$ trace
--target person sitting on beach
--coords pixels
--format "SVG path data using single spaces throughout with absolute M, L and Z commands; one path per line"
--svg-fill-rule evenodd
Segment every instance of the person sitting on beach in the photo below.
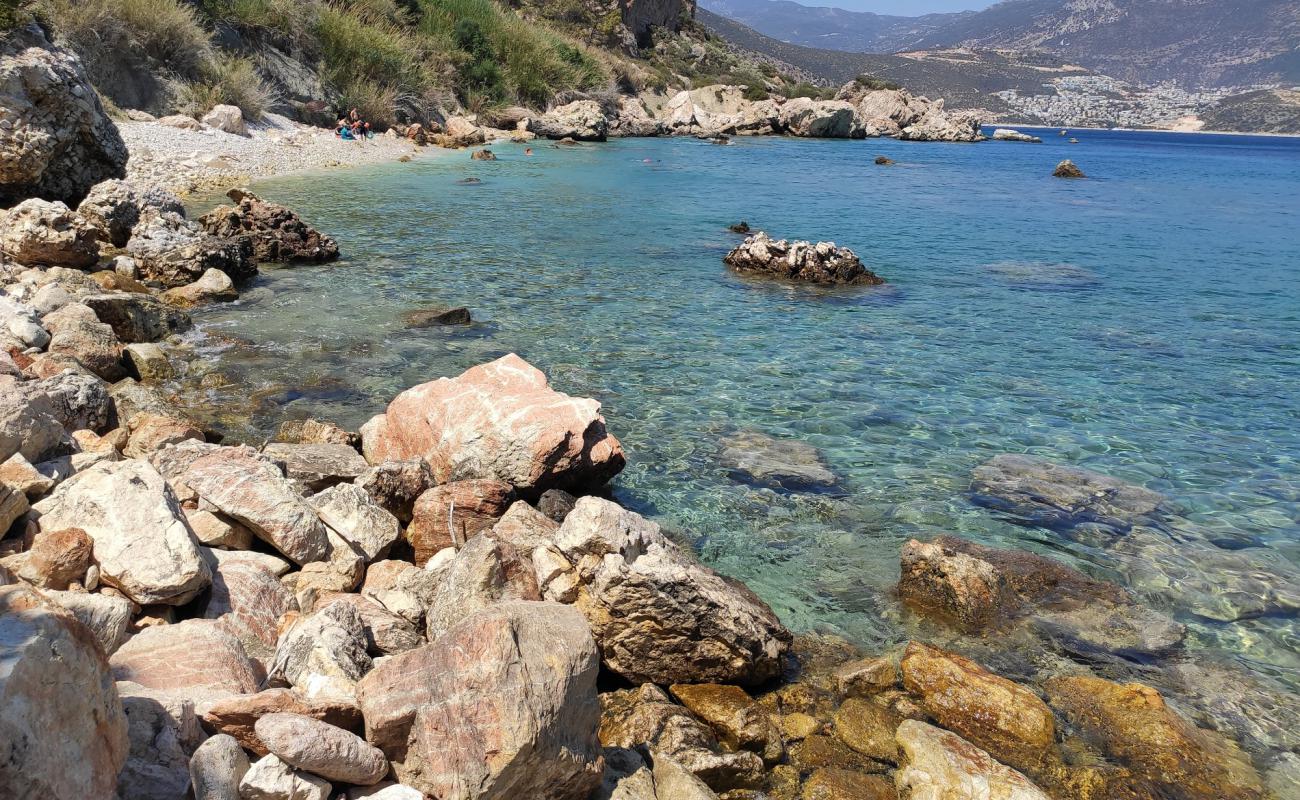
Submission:
M 364 123 L 357 119 L 351 126 L 350 131 L 353 139 L 360 140 L 364 140 L 366 137 L 366 132 Z
M 346 120 L 342 120 L 336 133 L 342 140 L 349 141 L 354 140 L 354 136 L 351 127 L 347 124 Z

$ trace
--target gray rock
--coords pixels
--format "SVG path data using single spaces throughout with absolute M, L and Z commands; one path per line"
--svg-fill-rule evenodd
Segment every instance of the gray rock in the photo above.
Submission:
M 317 443 L 292 444 L 288 443 L 269 443 L 262 450 L 263 454 L 275 461 L 284 464 L 287 477 L 300 481 L 313 491 L 320 491 L 337 484 L 351 481 L 369 469 L 369 465 L 357 450 L 345 444 Z
M 241 800 L 329 800 L 333 787 L 326 781 L 313 775 L 295 770 L 273 755 L 267 755 L 255 763 L 246 773 L 240 783 L 239 790 Z
M 292 767 L 323 777 L 331 781 L 359 785 L 371 785 L 383 778 L 388 772 L 388 763 L 383 753 L 352 733 L 311 717 L 289 713 L 272 713 L 261 717 L 255 724 L 255 732 L 270 752 Z
M 367 652 L 367 639 L 362 619 L 354 606 L 345 602 L 333 602 L 293 625 L 280 636 L 273 665 L 269 675 L 271 679 L 281 678 L 308 697 L 352 697 L 357 683 L 372 669 L 372 661 Z
M 187 313 L 167 306 L 150 295 L 131 292 L 115 292 L 83 297 L 81 302 L 91 308 L 101 322 L 109 325 L 120 340 L 127 343 L 155 342 L 186 331 L 192 327 L 192 322 Z
M 826 285 L 879 285 L 886 281 L 864 266 L 852 250 L 836 246 L 834 242 L 819 242 L 775 240 L 761 231 L 748 237 L 725 256 L 723 262 L 739 273 Z
M 195 751 L 189 763 L 189 771 L 194 800 L 239 800 L 239 785 L 250 767 L 247 756 L 234 738 L 225 734 L 217 734 L 204 741 Z
M 89 430 L 99 433 L 107 431 L 115 411 L 108 384 L 96 376 L 71 372 L 66 372 L 43 380 L 36 385 L 52 400 L 54 417 L 69 431 Z
M 142 279 L 157 281 L 168 287 L 180 287 L 197 281 L 210 269 L 218 269 L 238 284 L 250 279 L 258 272 L 253 257 L 253 244 L 246 238 L 221 238 L 208 235 L 195 224 L 174 213 L 148 213 L 136 227 L 127 248 Z
M 826 465 L 816 448 L 802 441 L 775 438 L 756 431 L 742 431 L 724 439 L 721 457 L 722 464 L 746 482 L 794 491 L 831 489 L 837 484 L 837 477 Z
M 456 555 L 450 566 L 445 572 L 427 612 L 426 636 L 433 642 L 458 622 L 476 611 L 506 600 L 542 600 L 532 566 L 525 555 L 512 545 L 487 535 L 479 535 L 472 538 Z
M 1005 511 L 1034 524 L 1052 527 L 1072 527 L 1084 523 L 1098 523 L 1123 530 L 1158 513 L 1167 500 L 1164 495 L 1090 470 L 1062 465 L 1038 457 L 1015 454 L 998 455 L 974 470 L 971 490 L 975 502 Z
M 360 553 L 367 564 L 384 557 L 400 535 L 400 525 L 395 517 L 376 503 L 363 488 L 350 484 L 339 484 L 309 498 L 309 502 L 316 510 L 321 520 Z
M 154 690 L 129 682 L 119 682 L 118 686 L 128 723 L 130 754 L 118 779 L 119 796 L 142 800 L 173 800 L 184 797 L 190 785 L 189 761 L 205 735 L 200 728 L 193 699 L 171 692 Z
M 592 100 L 579 100 L 555 108 L 542 115 L 528 118 L 528 130 L 539 136 L 555 140 L 568 138 L 579 141 L 605 141 L 608 133 L 609 123 L 599 103 Z
M 35 464 L 52 457 L 65 435 L 64 428 L 55 415 L 57 410 L 51 399 L 36 387 L 19 384 L 17 389 L 7 388 L 0 392 L 0 460 L 7 460 L 16 453 L 20 453 L 30 462 Z
M 105 179 L 124 177 L 128 153 L 114 123 L 108 118 L 76 54 L 50 44 L 39 25 L 33 24 L 7 32 L 0 44 L 0 104 L 10 124 L 0 129 L 0 206 L 9 206 L 32 195 L 76 205 L 93 185 Z
M 355 480 L 355 485 L 365 490 L 379 505 L 387 510 L 404 524 L 411 522 L 413 507 L 416 501 L 435 481 L 428 463 L 419 457 L 401 461 L 386 461 L 370 468 Z

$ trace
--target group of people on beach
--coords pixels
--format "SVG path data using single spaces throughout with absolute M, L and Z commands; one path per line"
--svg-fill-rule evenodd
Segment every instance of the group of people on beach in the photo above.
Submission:
M 345 140 L 353 140 L 362 141 L 372 136 L 371 125 L 362 119 L 357 109 L 353 108 L 348 115 L 338 120 L 336 127 L 336 135 Z

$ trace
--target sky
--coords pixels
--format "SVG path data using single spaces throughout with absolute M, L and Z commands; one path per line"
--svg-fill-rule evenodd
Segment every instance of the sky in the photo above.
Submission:
M 838 7 L 851 10 L 908 16 L 917 16 L 928 13 L 970 10 L 980 10 L 993 4 L 993 0 L 795 0 L 805 5 Z

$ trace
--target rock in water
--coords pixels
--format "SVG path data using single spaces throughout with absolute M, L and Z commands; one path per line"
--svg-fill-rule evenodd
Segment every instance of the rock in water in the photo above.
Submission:
M 1079 179 L 1086 177 L 1085 173 L 1071 160 L 1067 159 L 1060 162 L 1053 172 L 1053 176 L 1058 178 Z
M 971 489 L 975 502 L 1009 512 L 1032 523 L 1052 527 L 1072 527 L 1085 523 L 1097 523 L 1122 530 L 1154 517 L 1167 500 L 1163 494 L 1089 470 L 1057 464 L 1039 457 L 1015 454 L 1003 454 L 974 469 Z
M 128 153 L 116 127 L 107 116 L 76 55 L 50 43 L 37 24 L 6 32 L 0 44 L 0 108 L 4 109 L 7 124 L 0 128 L 0 206 L 9 206 L 31 196 L 77 205 L 94 184 L 104 180 L 124 177 Z
M 724 440 L 721 461 L 734 474 L 753 484 L 782 488 L 791 491 L 824 490 L 836 486 L 837 478 L 825 464 L 816 448 L 804 442 L 793 440 L 781 440 L 756 431 L 741 431 Z
M 1042 143 L 1042 138 L 1020 132 L 1013 129 L 998 128 L 993 132 L 992 139 L 996 141 L 1007 141 L 1029 143 Z
M 471 160 L 486 161 L 492 161 L 497 159 L 494 153 L 488 149 L 474 151 L 471 155 Z
M 815 245 L 806 241 L 773 240 L 762 231 L 749 237 L 724 257 L 724 262 L 738 272 L 822 284 L 847 284 L 876 285 L 883 284 L 884 280 L 864 267 L 852 250 L 838 247 L 832 242 L 820 242 Z
M 304 261 L 321 262 L 337 259 L 340 254 L 336 241 L 306 224 L 296 213 L 286 207 L 262 200 L 246 190 L 234 189 L 227 194 L 237 205 L 233 206 L 220 206 L 199 219 L 199 223 L 207 233 L 220 239 L 228 239 L 246 236 L 252 239 L 255 260 L 259 262 L 274 261 Z
M 475 478 L 492 478 L 512 485 L 523 494 L 537 495 L 549 488 L 597 489 L 620 471 L 626 462 L 619 441 L 607 432 L 596 400 L 571 397 L 551 389 L 544 374 L 513 353 L 490 363 L 472 368 L 456 378 L 444 378 L 406 390 L 391 402 L 385 414 L 374 417 L 362 428 L 363 450 L 370 464 L 419 456 L 428 462 L 438 483 Z
M 578 100 L 551 110 L 539 117 L 529 118 L 528 123 L 528 131 L 552 140 L 595 141 L 605 141 L 608 133 L 609 123 L 599 103 L 592 100 Z
M 414 310 L 403 314 L 404 327 L 412 329 L 446 325 L 469 325 L 472 321 L 470 311 L 463 306 L 457 307 L 438 306 L 430 308 Z
M 394 658 L 363 679 L 357 694 L 367 721 L 368 739 L 381 742 L 403 783 L 445 800 L 504 800 L 508 798 L 545 797 L 554 800 L 582 800 L 601 782 L 601 750 L 597 735 L 600 713 L 595 684 L 599 666 L 598 652 L 583 618 L 571 608 L 547 603 L 506 602 L 481 610 L 458 623 L 434 643 Z
M 607 667 L 631 681 L 663 684 L 719 682 L 758 685 L 780 674 L 781 662 L 792 638 L 768 606 L 742 584 L 728 580 L 704 566 L 667 539 L 657 525 L 604 499 L 584 496 L 568 515 L 554 539 L 552 562 L 538 570 L 545 598 L 575 603 L 590 622 Z
M 888 157 L 881 155 L 883 156 L 877 156 L 874 161 L 875 165 L 881 166 L 885 166 L 894 165 L 896 162 Z
M 751 230 L 749 225 L 745 220 L 738 223 L 730 225 L 728 229 L 730 232 L 738 234 L 748 234 Z
M 171 488 L 147 461 L 130 460 L 97 464 L 59 485 L 51 496 L 36 505 L 44 530 L 81 527 L 93 540 L 93 554 L 103 581 L 119 589 L 138 604 L 183 605 L 211 583 L 211 573 L 199 553 L 197 544 Z
M 899 796 L 925 800 L 965 800 L 978 797 L 1000 800 L 1052 800 L 1047 795 L 1022 774 L 999 763 L 987 753 L 954 734 L 916 720 L 905 720 L 899 727 L 895 738 L 903 752 L 904 766 L 894 775 Z
M 0 586 L 0 731 L 0 783 L 5 797 L 14 800 L 84 800 L 113 797 L 118 775 L 127 758 L 129 747 L 126 717 L 106 660 L 89 631 L 69 614 L 23 585 Z

